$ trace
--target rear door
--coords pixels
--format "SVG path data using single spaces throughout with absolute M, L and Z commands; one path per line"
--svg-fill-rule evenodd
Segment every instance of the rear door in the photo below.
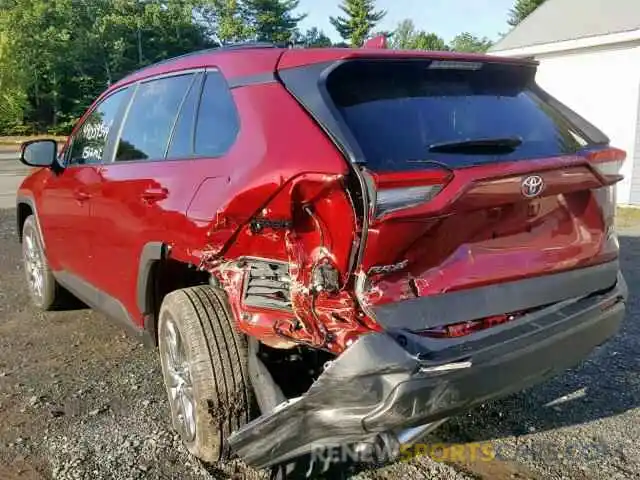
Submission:
M 177 140 L 175 160 L 165 160 L 180 108 L 191 108 L 192 114 L 199 91 L 200 73 L 189 72 L 142 82 L 138 85 L 121 127 L 121 131 L 112 148 L 112 157 L 101 167 L 101 183 L 92 213 L 98 235 L 93 245 L 94 267 L 92 282 L 100 291 L 117 300 L 131 312 L 131 306 L 136 305 L 137 274 L 143 250 L 148 242 L 161 241 L 166 236 L 165 229 L 174 228 L 186 206 L 192 186 L 180 184 L 180 179 L 186 176 L 191 159 L 188 151 L 177 151 Z M 191 127 L 187 126 L 189 133 L 185 136 L 190 137 Z
M 220 72 L 199 70 L 146 80 L 139 84 L 123 123 L 112 161 L 105 163 L 101 171 L 103 181 L 93 214 L 99 226 L 100 235 L 95 245 L 96 269 L 96 284 L 100 290 L 122 303 L 138 322 L 142 322 L 143 313 L 138 297 L 138 279 L 147 246 L 153 244 L 184 245 L 191 236 L 198 234 L 205 238 L 203 228 L 187 217 L 187 210 L 195 193 L 207 178 L 215 177 L 219 171 L 228 168 L 222 158 L 235 141 L 239 125 L 230 92 Z M 209 205 L 209 212 L 215 212 L 215 205 Z
M 342 146 L 362 181 L 366 210 L 362 215 L 362 239 L 358 265 L 369 278 L 365 303 L 380 304 L 546 274 L 612 260 L 617 256 L 617 246 L 611 234 L 611 216 L 600 188 L 619 179 L 614 170 L 607 178 L 593 161 L 595 153 L 608 149 L 608 138 L 535 85 L 535 65 L 482 59 L 387 58 L 354 58 L 338 62 L 284 69 L 279 72 L 286 86 Z M 602 159 L 617 168 L 624 155 L 609 149 Z

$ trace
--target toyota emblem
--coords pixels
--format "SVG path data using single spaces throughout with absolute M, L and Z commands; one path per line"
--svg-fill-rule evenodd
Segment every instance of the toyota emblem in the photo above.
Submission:
M 522 194 L 527 198 L 532 198 L 536 197 L 540 195 L 544 189 L 544 182 L 542 177 L 538 175 L 534 175 L 526 177 L 522 180 L 521 186 Z

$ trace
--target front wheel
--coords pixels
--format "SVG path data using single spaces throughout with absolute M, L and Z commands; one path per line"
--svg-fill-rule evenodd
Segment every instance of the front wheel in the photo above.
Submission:
M 22 233 L 22 247 L 23 263 L 30 295 L 33 302 L 36 306 L 44 310 L 50 310 L 55 307 L 60 303 L 61 288 L 57 283 L 51 271 L 44 251 L 43 242 L 38 229 L 35 217 L 31 214 L 23 224 Z
M 173 424 L 189 452 L 206 462 L 216 462 L 227 457 L 226 443 L 230 434 L 251 420 L 252 394 L 247 366 L 247 348 L 245 339 L 236 329 L 224 293 L 210 286 L 203 285 L 179 290 L 170 293 L 164 298 L 159 315 L 158 330 L 159 348 L 165 385 L 167 389 Z

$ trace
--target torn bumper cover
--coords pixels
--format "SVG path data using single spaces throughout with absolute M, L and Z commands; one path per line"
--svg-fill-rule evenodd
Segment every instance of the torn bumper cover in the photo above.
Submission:
M 461 338 L 443 339 L 426 338 L 401 330 L 369 334 L 361 337 L 326 369 L 304 396 L 281 405 L 235 432 L 229 439 L 230 446 L 247 464 L 263 468 L 309 453 L 324 445 L 348 444 L 368 441 L 382 433 L 394 432 L 439 420 L 459 413 L 476 404 L 514 392 L 536 383 L 546 377 L 576 364 L 617 331 L 624 315 L 627 289 L 623 276 L 619 274 L 615 286 L 603 292 L 554 304 L 505 324 Z

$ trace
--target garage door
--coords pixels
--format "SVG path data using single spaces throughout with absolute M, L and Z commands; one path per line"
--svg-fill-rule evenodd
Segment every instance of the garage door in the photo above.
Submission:
M 636 118 L 636 128 L 635 143 L 633 152 L 629 152 L 629 160 L 633 160 L 633 164 L 630 197 L 630 204 L 640 206 L 640 100 L 638 101 L 638 114 Z

